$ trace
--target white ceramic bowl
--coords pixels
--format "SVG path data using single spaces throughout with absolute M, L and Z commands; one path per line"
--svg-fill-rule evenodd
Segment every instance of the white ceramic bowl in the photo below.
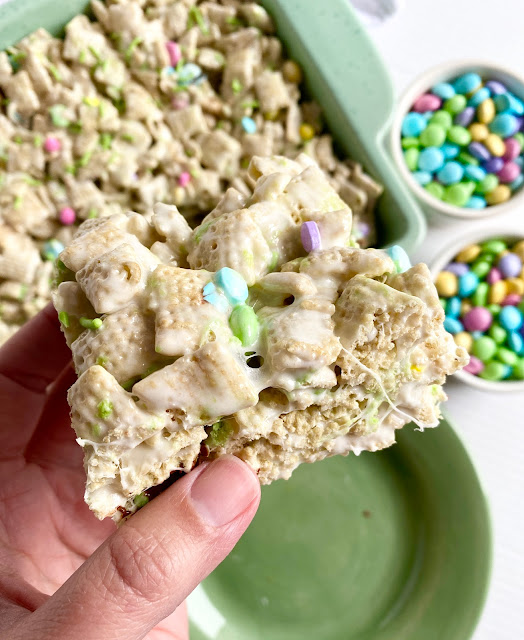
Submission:
M 467 235 L 445 247 L 438 257 L 430 266 L 433 280 L 435 280 L 439 272 L 443 270 L 463 248 L 471 244 L 477 244 L 495 238 L 501 238 L 511 244 L 524 239 L 524 233 L 519 234 L 513 229 L 508 228 L 502 229 L 496 228 L 496 229 L 477 231 Z M 486 380 L 462 370 L 454 374 L 454 377 L 472 386 L 485 391 L 508 392 L 524 392 L 524 380 L 510 381 L 492 381 Z
M 417 78 L 404 94 L 398 103 L 392 124 L 390 144 L 393 157 L 400 174 L 429 214 L 436 213 L 458 218 L 478 219 L 495 215 L 506 212 L 516 205 L 524 204 L 524 187 L 520 188 L 507 202 L 480 210 L 469 209 L 448 204 L 434 197 L 415 181 L 405 163 L 401 143 L 401 126 L 404 117 L 411 108 L 417 97 L 425 93 L 438 82 L 448 81 L 468 71 L 475 71 L 485 78 L 500 80 L 514 93 L 524 100 L 524 79 L 511 70 L 483 61 L 474 59 L 457 62 L 447 62 L 431 69 Z

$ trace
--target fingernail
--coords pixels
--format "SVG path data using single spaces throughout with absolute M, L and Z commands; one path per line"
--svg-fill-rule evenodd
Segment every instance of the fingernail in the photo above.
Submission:
M 259 492 L 259 485 L 258 480 L 253 474 L 245 463 L 233 456 L 223 456 L 212 463 L 198 476 L 191 488 L 190 496 L 195 507 L 203 519 L 213 526 L 218 527 L 227 524 L 242 514 L 257 496 Z

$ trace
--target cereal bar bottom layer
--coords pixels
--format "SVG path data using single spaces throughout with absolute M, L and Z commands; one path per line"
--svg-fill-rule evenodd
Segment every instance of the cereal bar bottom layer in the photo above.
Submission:
M 246 167 L 252 156 L 284 155 L 293 158 L 303 151 L 317 161 L 356 218 L 352 233 L 362 246 L 374 245 L 373 209 L 382 188 L 354 162 L 334 155 L 331 137 L 325 132 L 319 107 L 302 96 L 302 69 L 286 57 L 269 15 L 256 3 L 232 0 L 198 2 L 190 0 L 92 0 L 93 21 L 81 14 L 67 24 L 63 41 L 40 29 L 0 55 L 0 344 L 50 301 L 52 262 L 83 220 L 133 211 L 146 215 L 157 201 L 175 204 L 193 225 L 215 205 L 231 185 L 245 196 L 251 195 Z
M 231 188 L 194 231 L 174 205 L 156 204 L 152 215 L 122 214 L 84 222 L 58 261 L 59 284 L 54 300 L 79 378 L 69 392 L 73 428 L 84 451 L 87 476 L 86 501 L 98 517 L 123 518 L 147 502 L 150 488 L 165 481 L 174 472 L 189 472 L 201 459 L 233 453 L 254 467 L 262 484 L 289 477 L 297 465 L 348 452 L 373 451 L 393 445 L 396 430 L 413 419 L 421 428 L 437 426 L 444 379 L 468 361 L 467 354 L 443 328 L 444 314 L 426 265 L 409 267 L 381 250 L 359 248 L 351 237 L 352 213 L 317 165 L 305 154 L 293 161 L 282 157 L 254 158 L 247 171 L 253 194 L 248 196 Z M 318 231 L 313 251 L 305 234 L 312 229 Z

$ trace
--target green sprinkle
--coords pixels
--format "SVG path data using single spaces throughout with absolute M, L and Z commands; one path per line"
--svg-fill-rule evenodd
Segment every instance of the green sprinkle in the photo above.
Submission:
M 91 430 L 94 436 L 96 437 L 100 437 L 102 430 L 101 425 L 100 425 L 96 423 L 95 424 L 91 424 Z
M 126 62 L 130 62 L 131 61 L 131 57 L 135 48 L 144 40 L 140 37 L 135 37 L 126 50 L 125 55 Z
M 195 230 L 193 239 L 194 239 L 195 244 L 198 244 L 201 240 L 202 236 L 205 234 L 212 224 L 213 224 L 214 220 L 211 220 L 201 225 Z
M 106 132 L 105 132 L 100 135 L 99 141 L 99 145 L 105 150 L 109 150 L 112 146 L 113 140 L 114 139 L 112 135 Z
M 256 109 L 260 107 L 260 104 L 258 100 L 254 99 L 255 100 L 246 101 L 240 104 L 243 109 Z
M 241 20 L 236 16 L 231 16 L 226 19 L 226 23 L 230 25 L 231 26 L 240 27 L 244 26 L 244 24 L 242 20 Z
M 14 208 L 15 210 L 19 210 L 21 207 L 23 203 L 23 198 L 19 195 L 15 197 L 14 204 Z
M 88 218 L 90 219 L 97 218 L 98 216 L 98 210 L 94 208 L 91 208 L 88 213 Z
M 98 356 L 96 360 L 96 364 L 99 366 L 105 367 L 106 366 L 108 362 L 108 358 L 104 356 Z
M 276 267 L 280 258 L 279 253 L 276 249 L 272 253 L 271 257 L 271 261 L 268 266 L 269 271 L 272 272 Z
M 24 283 L 23 282 L 20 286 L 19 299 L 21 301 L 25 299 L 27 295 L 28 289 L 28 285 Z
M 60 313 L 59 311 L 58 317 L 60 322 L 65 328 L 69 328 L 70 324 L 69 314 L 65 311 L 61 311 Z
M 102 325 L 103 323 L 101 319 L 99 318 L 91 319 L 83 317 L 82 316 L 79 320 L 79 321 L 81 325 L 82 326 L 87 329 L 95 330 L 99 329 Z
M 92 45 L 88 46 L 88 49 L 99 64 L 103 62 L 103 60 L 100 54 Z
M 201 33 L 204 35 L 209 35 L 209 29 L 205 21 L 199 8 L 195 5 L 189 9 L 187 28 L 188 30 L 196 24 L 200 29 Z
M 118 32 L 112 32 L 110 35 L 110 39 L 114 41 L 119 41 L 121 38 L 121 34 Z
M 24 182 L 29 185 L 35 187 L 41 186 L 42 185 L 42 181 L 36 179 L 31 176 L 27 175 L 26 174 L 23 178 Z
M 232 80 L 231 85 L 232 90 L 235 95 L 237 95 L 243 91 L 243 86 L 241 82 L 237 79 L 236 78 Z
M 69 131 L 74 134 L 79 134 L 82 132 L 83 128 L 83 124 L 79 121 L 75 122 L 74 122 L 69 125 Z
M 19 135 L 18 135 L 14 137 L 14 141 L 15 143 L 20 145 L 23 144 L 23 140 L 21 136 Z
M 39 135 L 36 135 L 33 141 L 33 145 L 37 148 L 42 147 L 43 143 L 43 137 Z
M 75 165 L 69 165 L 65 168 L 65 172 L 70 174 L 74 176 L 76 175 L 77 169 Z
M 133 135 L 129 134 L 122 134 L 121 137 L 124 141 L 132 143 L 135 141 L 135 137 Z
M 79 56 L 79 61 L 81 64 L 85 63 L 87 55 L 85 50 L 82 50 Z
M 97 408 L 97 415 L 102 419 L 107 419 L 113 412 L 114 407 L 112 402 L 107 399 L 103 399 L 98 403 Z
M 143 493 L 136 495 L 133 499 L 134 504 L 139 508 L 141 508 L 146 505 L 149 501 L 149 497 L 147 496 Z
M 84 153 L 81 158 L 77 161 L 77 166 L 80 167 L 84 167 L 88 165 L 90 161 L 93 154 L 93 152 L 91 151 L 87 151 L 89 152 Z
M 65 105 L 60 104 L 56 104 L 49 108 L 49 112 L 53 125 L 64 128 L 69 126 L 70 122 L 65 116 L 64 113 L 66 109 Z
M 62 77 L 58 69 L 55 65 L 50 63 L 48 66 L 48 68 L 50 72 L 58 83 L 62 81 Z
M 121 384 L 122 388 L 127 391 L 131 389 L 141 378 L 140 376 L 136 376 L 122 383 Z

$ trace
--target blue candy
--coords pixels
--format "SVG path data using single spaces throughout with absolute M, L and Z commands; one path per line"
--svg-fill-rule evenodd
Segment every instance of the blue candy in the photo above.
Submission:
M 482 337 L 485 334 L 481 331 L 473 331 L 472 330 L 471 335 L 475 341 L 476 340 Z
M 422 114 L 414 112 L 409 112 L 404 118 L 402 123 L 401 132 L 404 137 L 418 137 L 427 126 L 427 122 L 425 118 Z
M 498 112 L 509 111 L 517 115 L 524 115 L 524 103 L 514 95 L 509 93 L 506 93 L 495 96 L 494 101 L 495 105 Z
M 191 62 L 184 65 L 178 74 L 178 84 L 182 86 L 186 86 L 192 84 L 200 84 L 206 78 L 203 74 L 202 70 L 199 66 Z
M 446 100 L 452 97 L 456 94 L 454 87 L 450 84 L 446 82 L 441 82 L 432 87 L 431 93 L 439 97 L 443 100 Z
M 515 331 L 513 331 L 508 334 L 507 341 L 509 348 L 513 351 L 520 356 L 524 355 L 524 339 L 521 334 Z
M 412 176 L 415 180 L 419 184 L 423 186 L 427 184 L 432 181 L 432 176 L 429 172 L 423 171 L 417 171 L 412 173 Z
M 411 262 L 409 257 L 406 252 L 400 245 L 394 245 L 385 250 L 386 252 L 395 264 L 396 269 L 398 273 L 402 273 L 406 271 L 412 267 Z
M 480 75 L 476 73 L 472 72 L 468 72 L 459 77 L 453 82 L 453 86 L 456 92 L 462 94 L 467 94 L 472 92 L 480 86 L 482 81 Z
M 514 181 L 509 184 L 511 191 L 515 191 L 521 187 L 524 182 L 524 175 L 521 173 Z
M 45 259 L 50 261 L 54 261 L 65 248 L 63 244 L 58 240 L 53 238 L 44 243 L 42 252 Z
M 214 292 L 207 294 L 209 295 L 204 296 L 204 300 L 210 304 L 211 304 L 224 313 L 228 312 L 230 307 L 224 295 L 215 290 Z
M 464 172 L 466 177 L 477 182 L 482 181 L 487 174 L 485 170 L 482 167 L 473 165 L 466 165 Z
M 444 143 L 440 148 L 444 154 L 446 161 L 454 158 L 458 155 L 460 151 L 460 147 L 458 145 L 451 143 Z
M 491 92 L 489 88 L 485 87 L 482 87 L 472 95 L 467 104 L 472 107 L 477 107 L 483 102 L 491 96 Z
M 458 293 L 461 298 L 466 298 L 473 294 L 477 288 L 479 283 L 479 279 L 477 275 L 470 271 L 469 272 L 460 277 L 459 278 L 459 289 Z
M 447 303 L 446 311 L 446 315 L 454 318 L 458 318 L 461 312 L 461 299 L 455 296 L 449 299 Z
M 479 160 L 483 161 L 487 161 L 491 158 L 491 154 L 487 148 L 481 143 L 477 141 L 473 141 L 468 145 L 468 149 L 469 153 Z
M 468 208 L 479 210 L 487 207 L 487 203 L 484 197 L 474 195 L 476 196 L 471 196 L 464 206 Z
M 519 122 L 513 114 L 509 113 L 498 113 L 490 124 L 489 122 L 489 127 L 492 132 L 505 138 L 511 136 L 518 131 L 519 126 Z
M 251 118 L 247 116 L 244 116 L 241 120 L 241 125 L 245 132 L 249 134 L 254 134 L 257 130 L 257 126 L 255 121 Z
M 420 170 L 432 173 L 441 168 L 444 164 L 445 159 L 442 150 L 436 147 L 427 147 L 420 152 L 418 160 L 418 166 Z
M 516 307 L 510 306 L 503 307 L 498 316 L 498 321 L 502 327 L 508 331 L 513 332 L 518 330 L 522 325 L 524 320 L 523 315 Z
M 205 285 L 203 289 L 203 293 L 204 297 L 213 293 L 216 292 L 216 288 L 213 282 L 210 282 Z
M 512 366 L 505 364 L 504 365 L 504 370 L 502 375 L 502 379 L 506 379 L 510 377 L 512 374 L 513 370 Z
M 460 163 L 453 161 L 447 163 L 437 172 L 437 177 L 440 182 L 445 185 L 449 185 L 457 183 L 461 180 L 464 174 L 464 167 Z
M 445 330 L 452 334 L 456 334 L 461 332 L 465 329 L 462 324 L 458 319 L 446 316 L 444 322 L 444 326 Z
M 223 290 L 225 295 L 230 303 L 235 304 L 244 303 L 248 296 L 248 288 L 246 283 L 242 276 L 236 271 L 228 267 L 222 267 L 215 275 L 215 283 Z

